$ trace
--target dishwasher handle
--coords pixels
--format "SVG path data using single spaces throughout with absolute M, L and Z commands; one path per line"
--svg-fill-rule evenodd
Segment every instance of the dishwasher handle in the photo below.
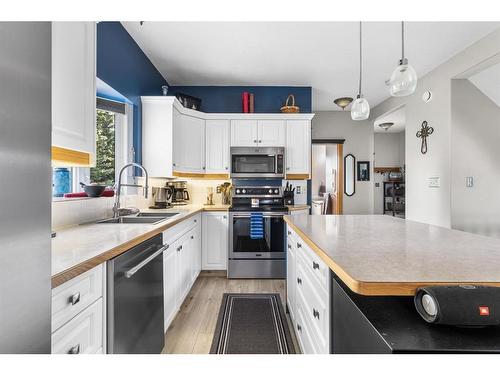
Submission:
M 126 278 L 130 278 L 137 272 L 160 254 L 169 248 L 169 245 L 167 244 L 145 259 L 135 266 L 131 268 L 127 271 L 124 274 Z

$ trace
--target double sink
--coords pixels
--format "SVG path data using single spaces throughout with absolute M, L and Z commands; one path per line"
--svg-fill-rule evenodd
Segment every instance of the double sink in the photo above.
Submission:
M 120 217 L 101 220 L 96 222 L 98 224 L 156 224 L 171 218 L 179 214 L 179 212 L 163 212 L 159 213 L 153 212 L 141 212 L 135 215 L 125 216 Z

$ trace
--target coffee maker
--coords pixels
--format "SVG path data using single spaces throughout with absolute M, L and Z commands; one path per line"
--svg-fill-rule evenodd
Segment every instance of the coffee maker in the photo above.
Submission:
M 172 205 L 186 205 L 190 199 L 190 197 L 187 188 L 187 182 L 185 181 L 172 181 L 167 184 L 167 187 L 170 187 L 172 190 Z
M 149 208 L 153 209 L 163 209 L 168 208 L 172 206 L 172 200 L 173 192 L 171 187 L 167 186 L 163 187 L 152 187 L 152 196 L 154 205 Z

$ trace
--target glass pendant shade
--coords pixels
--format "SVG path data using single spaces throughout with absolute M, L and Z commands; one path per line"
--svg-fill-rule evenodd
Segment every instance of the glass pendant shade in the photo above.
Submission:
M 365 98 L 358 96 L 358 97 L 353 103 L 351 107 L 351 119 L 357 121 L 364 120 L 368 119 L 370 112 L 370 107 L 368 102 Z
M 417 76 L 416 72 L 412 66 L 407 63 L 409 62 L 405 59 L 394 71 L 391 76 L 390 83 L 390 92 L 391 96 L 399 97 L 413 94 L 415 92 L 417 85 Z

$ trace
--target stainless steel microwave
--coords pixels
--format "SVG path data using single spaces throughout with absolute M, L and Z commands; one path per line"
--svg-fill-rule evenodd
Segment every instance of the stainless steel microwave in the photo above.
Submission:
M 285 151 L 284 147 L 231 147 L 231 178 L 284 178 L 285 158 Z

